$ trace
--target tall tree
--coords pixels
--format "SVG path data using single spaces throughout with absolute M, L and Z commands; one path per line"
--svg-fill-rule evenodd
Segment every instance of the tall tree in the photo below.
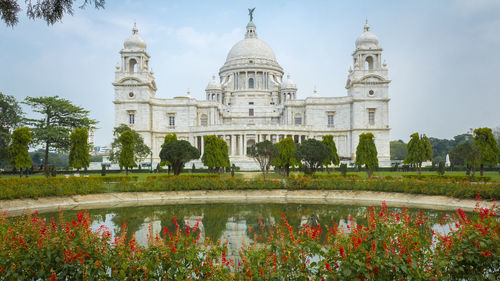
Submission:
M 423 161 L 432 160 L 432 147 L 427 137 L 423 136 L 421 139 L 418 132 L 411 135 L 411 138 L 407 146 L 407 156 L 403 162 L 407 164 L 412 164 L 416 166 L 418 170 L 418 174 L 421 174 L 421 166 Z
M 219 172 L 222 170 L 221 168 L 229 167 L 230 163 L 229 162 L 228 148 L 227 143 L 223 140 L 214 135 L 209 136 L 204 136 L 204 153 L 201 159 L 204 165 L 208 167 L 210 172 L 215 172 L 218 168 Z
M 5 95 L 0 92 L 0 165 L 3 166 L 8 163 L 8 147 L 10 140 L 10 134 L 14 128 L 18 127 L 22 123 L 23 117 L 23 112 L 21 108 L 16 100 L 13 96 Z
M 356 155 L 355 164 L 359 166 L 365 165 L 368 177 L 371 177 L 374 169 L 378 167 L 378 160 L 377 155 L 378 155 L 376 147 L 374 141 L 374 137 L 372 133 L 362 133 L 359 137 L 359 141 L 358 145 L 356 149 Z
M 52 148 L 58 151 L 67 151 L 70 147 L 70 132 L 76 128 L 82 128 L 91 129 L 98 122 L 89 118 L 88 115 L 89 111 L 85 110 L 81 107 L 73 105 L 69 100 L 61 98 L 57 96 L 51 97 L 26 97 L 24 103 L 32 107 L 34 111 L 43 115 L 38 119 L 27 119 L 27 121 L 32 127 L 34 143 L 45 146 L 45 152 L 44 165 L 47 166 L 49 158 L 49 152 Z M 48 169 L 45 167 L 46 176 L 48 176 Z
M 474 130 L 474 144 L 480 148 L 480 159 L 479 163 L 480 167 L 480 175 L 483 176 L 484 172 L 484 165 L 496 165 L 498 162 L 499 152 L 498 145 L 494 136 L 490 128 L 484 127 L 486 128 L 478 128 Z
M 326 145 L 322 142 L 318 140 L 314 139 L 308 139 L 299 144 L 295 152 L 294 157 L 298 160 L 304 163 L 306 170 L 305 172 L 308 174 L 314 175 L 315 171 L 324 163 L 326 159 L 331 158 L 332 149 Z
M 336 143 L 335 145 L 334 139 L 332 135 L 324 135 L 326 136 L 322 136 L 322 142 L 331 149 L 332 152 L 329 158 L 326 159 L 323 164 L 324 164 L 326 168 L 328 173 L 330 173 L 328 166 L 332 164 L 337 166 L 340 162 L 337 152 Z
M 134 160 L 134 144 L 135 140 L 134 135 L 131 131 L 125 131 L 120 134 L 119 140 L 121 144 L 120 158 L 119 163 L 120 167 L 124 167 L 126 171 L 126 175 L 128 175 L 128 169 L 134 167 L 138 166 L 137 165 Z
M 22 177 L 23 168 L 27 168 L 31 167 L 31 159 L 28 152 L 28 145 L 31 140 L 31 134 L 30 129 L 26 127 L 16 128 L 13 133 L 11 137 L 12 140 L 9 146 L 8 151 L 10 162 L 12 166 L 19 169 L 20 173 L 20 177 Z
M 258 163 L 263 174 L 264 181 L 265 180 L 272 162 L 274 158 L 275 158 L 277 154 L 277 150 L 270 140 L 265 140 L 265 141 L 257 143 L 248 148 L 247 154 L 251 157 Z
M 134 162 L 141 163 L 145 159 L 151 154 L 151 149 L 144 143 L 144 139 L 139 133 L 132 129 L 128 125 L 122 124 L 117 127 L 115 127 L 113 133 L 114 139 L 111 145 L 112 147 L 112 151 L 110 155 L 110 161 L 112 162 L 119 163 L 120 159 L 121 150 L 122 148 L 119 139 L 120 136 L 123 132 L 128 131 L 132 132 L 134 139 Z M 175 139 L 177 139 L 175 135 L 174 133 Z
M 78 128 L 73 130 L 70 138 L 71 140 L 71 145 L 69 153 L 69 166 L 76 168 L 78 172 L 82 168 L 88 168 L 90 163 L 90 157 L 88 139 L 88 131 L 84 128 Z
M 191 145 L 188 141 L 182 140 L 174 140 L 162 145 L 162 150 L 161 148 L 160 155 L 161 161 L 167 161 L 171 163 L 174 173 L 176 176 L 180 174 L 185 164 L 186 163 L 192 160 L 200 158 L 200 154 L 199 150 Z
M 296 149 L 296 144 L 291 137 L 287 137 L 276 143 L 277 151 L 277 155 L 273 162 L 273 166 L 278 167 L 284 170 L 284 172 L 287 177 L 289 176 L 290 168 L 295 166 L 299 164 L 299 162 L 294 156 Z
M 26 12 L 29 19 L 43 19 L 48 24 L 52 25 L 57 22 L 62 20 L 63 16 L 66 14 L 73 15 L 73 7 L 75 0 L 25 0 L 24 2 L 26 6 Z M 0 12 L 1 18 L 7 26 L 14 26 L 19 22 L 18 14 L 21 10 L 20 3 L 19 5 L 20 0 L 0 0 Z M 82 4 L 78 7 L 82 9 L 88 5 L 92 5 L 97 9 L 104 8 L 105 0 L 82 0 Z

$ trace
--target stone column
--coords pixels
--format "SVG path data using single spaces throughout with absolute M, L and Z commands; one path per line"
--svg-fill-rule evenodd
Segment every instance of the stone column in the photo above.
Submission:
M 204 138 L 202 134 L 201 139 L 201 151 L 200 152 L 202 156 L 204 152 Z
M 247 146 L 246 139 L 246 135 L 242 135 L 243 149 L 243 154 L 241 155 L 245 156 L 247 153 Z
M 236 139 L 235 141 L 236 135 L 230 135 L 231 141 L 231 156 L 237 155 L 236 154 Z
M 241 156 L 243 156 L 244 152 L 243 154 L 243 135 L 239 135 L 238 138 L 239 136 L 239 153 L 237 153 Z

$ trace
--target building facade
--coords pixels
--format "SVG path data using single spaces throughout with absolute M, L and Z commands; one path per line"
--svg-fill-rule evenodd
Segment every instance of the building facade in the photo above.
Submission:
M 382 59 L 382 49 L 376 36 L 370 32 L 369 24 L 365 24 L 363 33 L 357 38 L 353 55 L 353 65 L 349 70 L 346 83 L 347 95 L 342 97 L 320 97 L 316 92 L 304 99 L 297 99 L 297 87 L 276 60 L 273 50 L 258 38 L 255 25 L 251 19 L 246 28 L 245 37 L 231 48 L 224 64 L 220 69 L 218 77 L 213 76 L 206 88 L 206 100 L 198 100 L 191 97 L 189 91 L 186 96 L 168 99 L 156 97 L 155 77 L 149 67 L 150 56 L 146 53 L 146 42 L 138 35 L 138 29 L 134 26 L 132 33 L 125 41 L 121 53 L 121 63 L 116 66 L 114 86 L 115 126 L 126 124 L 141 134 L 153 153 L 153 163 L 160 162 L 159 154 L 165 135 L 176 132 L 178 139 L 187 140 L 203 154 L 204 147 L 203 135 L 215 135 L 225 140 L 228 144 L 231 163 L 243 169 L 254 169 L 258 167 L 252 159 L 246 156 L 247 147 L 264 140 L 269 140 L 274 143 L 291 136 L 297 143 L 309 138 L 321 139 L 322 135 L 333 135 L 339 155 L 344 162 L 353 162 L 360 133 L 368 132 L 374 133 L 380 166 L 390 166 L 388 107 L 389 100 L 388 91 L 389 83 L 387 65 Z M 201 166 L 201 161 L 194 161 L 197 168 Z

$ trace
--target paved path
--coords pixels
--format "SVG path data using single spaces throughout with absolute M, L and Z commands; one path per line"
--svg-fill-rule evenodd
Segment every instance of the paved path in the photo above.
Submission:
M 177 204 L 224 203 L 289 203 L 363 205 L 380 205 L 383 201 L 392 207 L 399 207 L 403 206 L 428 209 L 449 210 L 454 210 L 461 208 L 466 211 L 471 211 L 475 208 L 477 201 L 470 199 L 459 199 L 442 196 L 421 195 L 383 192 L 359 191 L 347 191 L 299 190 L 242 190 L 236 191 L 230 190 L 220 191 L 178 191 L 156 192 L 133 192 L 80 195 L 65 197 L 51 197 L 32 199 L 0 200 L 0 211 L 13 216 L 22 214 L 28 211 L 53 212 L 60 208 L 64 210 L 73 210 L 120 207 Z M 482 207 L 491 208 L 496 203 L 488 201 L 480 201 Z

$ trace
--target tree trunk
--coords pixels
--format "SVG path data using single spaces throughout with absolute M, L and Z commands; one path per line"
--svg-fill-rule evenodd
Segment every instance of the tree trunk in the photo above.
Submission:
M 483 176 L 484 172 L 484 164 L 480 164 L 480 176 Z
M 285 171 L 286 177 L 289 177 L 289 172 L 290 168 L 289 170 L 289 165 L 286 165 L 285 167 Z
M 128 167 L 125 167 L 126 173 L 127 177 L 128 175 Z
M 48 163 L 49 153 L 49 142 L 46 142 L 45 152 L 44 161 L 44 172 L 46 177 L 49 177 Z
M 417 164 L 418 175 L 421 175 L 421 163 L 419 164 Z
M 23 171 L 22 173 L 23 169 L 21 167 L 20 169 L 20 177 L 21 179 L 23 175 Z
M 327 164 L 326 167 L 327 174 L 330 174 L 330 170 Z
M 366 167 L 367 171 L 368 178 L 371 178 L 372 176 L 372 172 L 370 168 Z

